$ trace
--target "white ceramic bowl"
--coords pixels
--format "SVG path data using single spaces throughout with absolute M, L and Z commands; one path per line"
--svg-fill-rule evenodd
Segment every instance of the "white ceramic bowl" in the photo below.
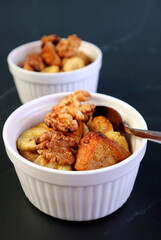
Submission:
M 25 103 L 36 98 L 53 93 L 74 91 L 79 89 L 83 89 L 90 92 L 97 92 L 97 88 L 98 84 L 100 70 L 102 65 L 102 53 L 100 49 L 95 45 L 88 42 L 82 41 L 81 45 L 79 49 L 84 52 L 92 59 L 92 63 L 80 69 L 68 72 L 46 73 L 34 72 L 22 69 L 21 67 L 25 60 L 27 54 L 36 52 L 40 52 L 41 48 L 41 41 L 36 41 L 34 42 L 28 43 L 18 47 L 9 53 L 7 60 L 8 61 L 9 69 L 13 77 L 21 102 Z
M 13 163 L 20 182 L 25 194 L 32 204 L 45 213 L 54 217 L 62 219 L 80 221 L 97 219 L 109 215 L 121 207 L 127 200 L 133 188 L 138 171 L 140 163 L 146 151 L 147 140 L 133 136 L 129 138 L 132 149 L 132 155 L 123 161 L 115 165 L 109 167 L 96 170 L 82 171 L 64 171 L 51 169 L 37 165 L 23 158 L 18 152 L 16 146 L 16 141 L 20 134 L 34 125 L 43 120 L 46 113 L 50 111 L 53 105 L 58 103 L 68 93 L 62 93 L 45 96 L 34 100 L 21 106 L 11 114 L 4 125 L 3 134 L 3 138 L 8 156 Z M 107 105 L 117 109 L 123 115 L 125 119 L 132 127 L 136 128 L 147 129 L 146 123 L 143 118 L 133 107 L 122 101 L 113 97 L 101 94 L 93 93 L 92 96 L 91 102 L 97 105 Z

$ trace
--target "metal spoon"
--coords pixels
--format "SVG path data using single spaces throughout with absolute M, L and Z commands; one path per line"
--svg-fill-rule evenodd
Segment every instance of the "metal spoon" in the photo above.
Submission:
M 136 129 L 129 127 L 119 113 L 114 109 L 109 107 L 103 106 L 96 106 L 95 110 L 94 117 L 96 116 L 100 116 L 100 115 L 104 116 L 110 120 L 113 125 L 113 126 L 116 131 L 125 132 L 129 134 L 137 136 L 141 138 L 145 138 L 155 142 L 161 143 L 161 132 L 155 131 L 146 130 Z

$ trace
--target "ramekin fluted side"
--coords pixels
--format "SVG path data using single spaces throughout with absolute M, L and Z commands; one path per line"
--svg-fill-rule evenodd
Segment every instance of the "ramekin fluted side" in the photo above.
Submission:
M 74 187 L 57 185 L 49 183 L 43 182 L 24 173 L 18 168 L 15 168 L 24 192 L 26 196 L 33 205 L 43 212 L 49 215 L 60 219 L 74 221 L 86 221 L 101 218 L 110 214 L 114 212 L 122 206 L 127 200 L 133 188 L 134 184 L 137 174 L 139 165 L 127 174 L 119 178 L 107 183 L 90 186 Z
M 97 89 L 99 74 L 97 73 L 94 74 L 85 79 L 84 78 L 79 80 L 73 81 L 69 81 L 65 83 L 55 84 L 42 84 L 26 81 L 18 77 L 14 76 L 15 85 L 16 85 L 18 91 L 19 97 L 22 103 L 25 103 L 29 101 L 42 96 L 49 95 L 53 93 L 62 92 L 68 92 L 75 91 L 79 89 L 82 89 L 91 92 L 95 93 L 97 90 Z

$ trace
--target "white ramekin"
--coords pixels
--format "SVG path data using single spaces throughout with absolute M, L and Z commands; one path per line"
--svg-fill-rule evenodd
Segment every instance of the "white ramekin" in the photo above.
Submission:
M 140 163 L 146 151 L 147 140 L 131 136 L 129 140 L 131 144 L 132 154 L 129 158 L 115 165 L 109 167 L 96 170 L 84 171 L 64 171 L 51 169 L 37 165 L 23 158 L 18 152 L 16 146 L 16 141 L 20 134 L 37 123 L 43 120 L 46 113 L 50 111 L 52 106 L 60 102 L 60 100 L 69 93 L 63 93 L 59 94 L 54 94 L 42 97 L 29 102 L 21 106 L 10 115 L 4 126 L 3 133 L 3 137 L 7 154 L 10 159 L 13 163 L 17 174 L 24 192 L 26 196 L 32 204 L 43 212 L 54 217 L 67 220 L 82 221 L 98 219 L 108 215 L 120 208 L 127 200 L 133 188 L 138 171 Z M 133 107 L 122 101 L 113 97 L 101 94 L 93 93 L 92 96 L 91 103 L 98 105 L 107 105 L 117 109 L 124 117 L 127 122 L 134 128 L 147 129 L 146 123 L 141 115 Z
M 83 89 L 90 92 L 97 92 L 97 88 L 99 79 L 99 75 L 102 64 L 102 53 L 100 49 L 95 45 L 88 42 L 82 41 L 81 45 L 79 49 L 87 54 L 93 61 L 92 63 L 80 69 L 68 72 L 48 73 L 44 73 L 28 71 L 21 68 L 22 65 L 25 60 L 27 54 L 36 52 L 40 52 L 41 48 L 41 41 L 33 41 L 35 42 L 28 43 L 16 48 L 10 52 L 7 59 L 9 68 L 14 80 L 20 99 L 23 104 L 29 101 L 42 96 L 60 92 L 65 92 L 74 91 L 79 89 Z

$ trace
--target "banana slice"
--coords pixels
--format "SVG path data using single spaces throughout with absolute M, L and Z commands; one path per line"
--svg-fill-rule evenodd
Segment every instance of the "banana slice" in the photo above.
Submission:
M 83 132 L 82 137 L 84 137 L 89 131 L 89 129 L 87 125 L 85 125 L 87 124 L 83 122 Z
M 29 151 L 19 150 L 21 156 L 32 162 L 34 162 L 34 160 L 40 155 L 38 153 Z
M 48 73 L 55 73 L 60 71 L 59 67 L 55 65 L 54 65 L 47 67 L 42 70 L 41 71 L 41 72 Z
M 107 137 L 114 141 L 119 145 L 124 148 L 128 151 L 129 151 L 128 143 L 127 142 L 125 137 L 120 134 L 120 132 L 112 131 L 107 131 L 105 134 Z
M 80 56 L 79 57 L 83 59 L 81 60 L 83 60 L 85 65 L 87 65 L 91 63 L 92 62 L 90 58 L 83 52 L 81 51 L 77 51 L 76 54 L 76 56 Z
M 42 166 L 54 169 L 69 171 L 73 170 L 71 169 L 73 168 L 69 165 L 60 165 L 56 162 L 52 162 L 48 161 L 45 160 L 42 155 L 40 155 L 34 160 L 34 164 L 35 163 Z
M 28 130 L 21 134 L 17 141 L 17 148 L 20 150 L 27 151 L 31 151 L 32 153 L 35 149 L 37 145 L 35 143 L 35 139 L 40 136 L 41 136 L 43 132 L 47 131 L 50 129 L 44 124 L 46 123 L 40 123 L 38 124 L 32 128 Z
M 73 57 L 72 57 L 68 59 L 66 59 L 66 61 L 64 61 L 63 69 L 66 73 L 66 71 L 70 71 L 82 68 L 85 66 L 84 62 L 81 57 L 75 56 Z

